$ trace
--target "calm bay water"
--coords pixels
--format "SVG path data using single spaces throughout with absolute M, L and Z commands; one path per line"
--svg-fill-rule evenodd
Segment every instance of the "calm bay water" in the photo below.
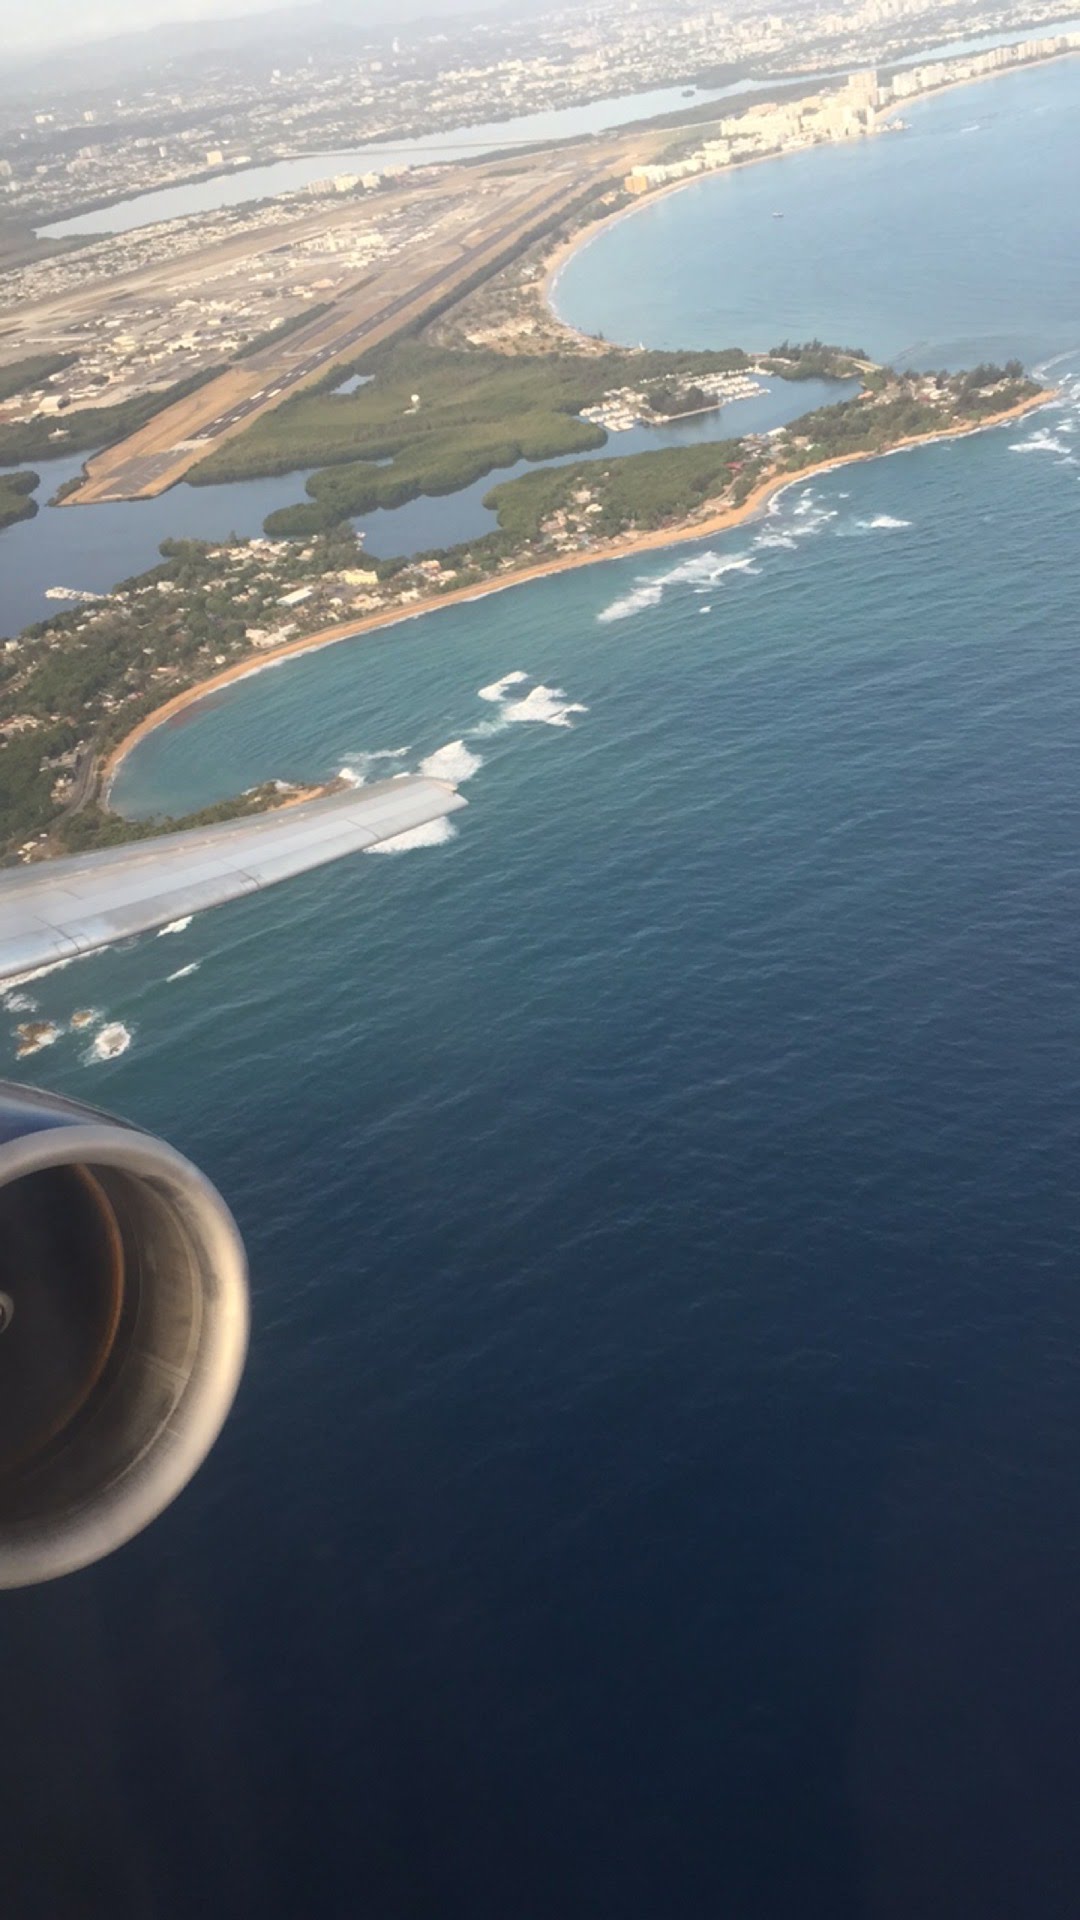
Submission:
M 550 142 L 601 133 L 616 127 L 759 89 L 760 84 L 749 79 L 717 89 L 663 88 L 434 133 L 413 139 L 369 144 L 344 150 L 304 155 L 141 194 L 40 228 L 41 238 L 124 232 L 171 219 L 297 191 L 342 172 L 361 173 L 393 166 L 406 167 L 467 159 L 510 146 Z
M 1074 1915 L 1078 1898 L 1080 1436 L 1076 1419 L 1080 1000 L 1077 994 L 1080 330 L 1057 407 L 1009 429 L 844 470 L 787 491 L 771 516 L 727 536 L 504 593 L 265 673 L 144 746 L 119 794 L 130 808 L 186 805 L 267 775 L 476 766 L 455 838 L 404 855 L 360 858 L 28 987 L 53 1018 L 90 1005 L 131 1026 L 132 1048 L 110 1066 L 85 1066 L 73 1035 L 33 1061 L 35 1074 L 167 1132 L 224 1186 L 252 1249 L 257 1337 L 239 1406 L 212 1464 L 155 1530 L 104 1567 L 0 1607 L 8 1660 L 2 1883 L 12 1914 L 449 1916 L 656 1915 L 841 1920 Z M 892 321 L 891 239 L 877 154 L 890 152 L 893 216 L 919 188 L 905 138 L 866 149 L 865 229 L 881 233 L 879 276 L 854 280 L 856 325 L 874 350 Z M 1047 310 L 1037 355 L 1063 351 L 1065 245 L 1037 265 L 982 256 L 985 284 L 1010 271 L 1017 347 Z M 969 328 L 960 259 L 955 318 L 942 295 L 934 228 L 909 252 L 935 349 Z M 1012 205 L 1038 230 L 1053 157 L 1017 112 Z M 594 246 L 612 321 L 639 297 Z M 790 206 L 817 154 L 771 170 Z
M 556 306 L 574 324 L 654 347 L 705 345 L 723 337 L 757 348 L 811 336 L 857 346 L 900 365 L 958 366 L 1015 353 L 1028 362 L 1075 347 L 1080 294 L 1080 212 L 1075 195 L 1062 189 L 1080 170 L 1075 63 L 1064 62 L 990 80 L 903 108 L 908 130 L 857 144 L 822 147 L 790 159 L 709 176 L 602 232 L 567 264 L 559 280 Z

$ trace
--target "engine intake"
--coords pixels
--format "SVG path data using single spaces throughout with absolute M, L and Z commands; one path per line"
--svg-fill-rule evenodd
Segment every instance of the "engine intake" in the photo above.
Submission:
M 192 1163 L 155 1138 L 75 1102 L 0 1083 L 0 1589 L 35 1584 L 84 1567 L 126 1542 L 160 1513 L 190 1480 L 217 1438 L 235 1396 L 245 1359 L 248 1325 L 247 1261 L 234 1220 L 217 1192 Z

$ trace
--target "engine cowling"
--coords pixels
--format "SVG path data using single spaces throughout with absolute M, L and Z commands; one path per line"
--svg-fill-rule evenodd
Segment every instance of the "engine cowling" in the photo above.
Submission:
M 246 1260 L 240 1235 L 224 1201 L 196 1167 L 158 1139 L 78 1103 L 0 1082 L 0 1589 L 30 1585 L 80 1569 L 120 1546 L 153 1520 L 187 1484 L 215 1442 L 234 1399 L 244 1365 L 249 1320 Z

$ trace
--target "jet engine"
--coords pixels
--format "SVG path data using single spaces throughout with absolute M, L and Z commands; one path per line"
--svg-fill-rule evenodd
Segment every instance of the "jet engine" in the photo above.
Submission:
M 78 1103 L 0 1081 L 0 1589 L 31 1585 L 83 1568 L 123 1544 L 155 1518 L 187 1484 L 209 1452 L 229 1412 L 244 1365 L 249 1320 L 246 1261 L 238 1230 L 223 1200 L 196 1167 L 156 1138 Z

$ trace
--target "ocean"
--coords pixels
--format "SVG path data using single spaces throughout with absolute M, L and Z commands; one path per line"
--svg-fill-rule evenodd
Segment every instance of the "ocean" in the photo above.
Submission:
M 873 352 L 920 323 L 934 366 L 975 329 L 1030 358 L 1055 358 L 1060 400 L 1019 424 L 821 475 L 732 533 L 497 594 L 261 673 L 149 739 L 127 764 L 116 797 L 133 812 L 207 801 L 257 779 L 439 767 L 463 778 L 470 809 L 413 851 L 359 858 L 51 975 L 22 989 L 58 1024 L 84 1006 L 129 1029 L 128 1051 L 105 1065 L 70 1031 L 20 1070 L 162 1131 L 222 1185 L 250 1245 L 254 1346 L 236 1411 L 209 1465 L 164 1519 L 110 1562 L 47 1590 L 5 1597 L 4 1894 L 11 1915 L 526 1920 L 607 1913 L 622 1920 L 1072 1919 L 1080 1892 L 1078 1291 L 1080 723 L 1080 324 L 1066 341 L 1072 203 L 1045 204 L 1045 169 L 1065 160 L 1078 71 L 1067 65 L 952 95 L 919 112 L 1014 127 L 1003 249 L 981 254 L 986 320 L 965 305 L 969 255 L 958 253 L 952 311 L 937 237 L 903 213 L 933 171 L 944 223 L 991 232 L 980 173 L 940 159 L 980 136 L 912 131 L 843 156 L 867 169 L 858 246 L 881 270 L 850 275 L 852 327 Z M 724 192 L 692 192 L 642 216 L 639 269 L 623 222 L 568 269 L 559 297 L 652 339 L 643 299 L 685 284 L 688 337 L 713 296 L 657 227 L 697 211 L 701 276 L 720 245 L 745 262 L 753 212 L 727 223 Z M 750 171 L 792 216 L 822 153 Z M 904 315 L 893 312 L 895 221 L 912 235 Z M 778 305 L 803 254 L 796 239 L 772 269 Z

